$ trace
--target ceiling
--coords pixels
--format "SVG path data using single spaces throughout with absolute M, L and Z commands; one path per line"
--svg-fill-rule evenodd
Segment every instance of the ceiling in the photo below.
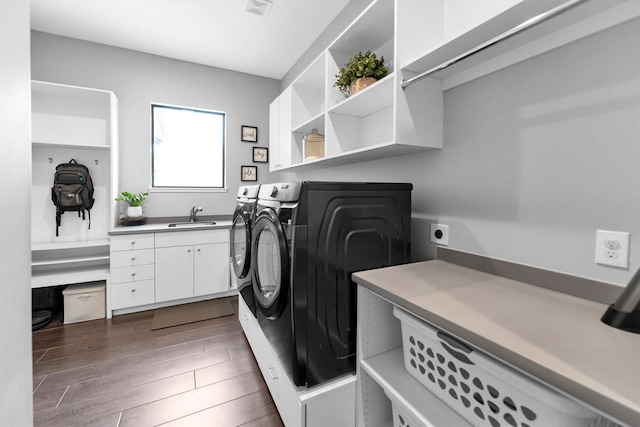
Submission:
M 31 28 L 40 31 L 192 62 L 276 79 L 280 80 L 350 0 L 31 0 Z

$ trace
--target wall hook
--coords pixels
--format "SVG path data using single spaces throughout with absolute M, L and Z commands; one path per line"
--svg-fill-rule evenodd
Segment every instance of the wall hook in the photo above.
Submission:
M 100 164 L 99 163 L 99 160 L 95 159 L 97 160 L 94 160 L 96 165 Z
M 53 158 L 52 157 L 48 157 L 49 163 L 52 163 L 53 162 Z

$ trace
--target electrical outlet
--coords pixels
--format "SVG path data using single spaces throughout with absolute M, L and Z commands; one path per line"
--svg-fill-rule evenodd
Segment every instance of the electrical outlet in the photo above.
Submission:
M 596 230 L 596 245 L 595 262 L 599 264 L 607 265 L 624 268 L 628 268 L 629 248 L 629 233 L 625 232 L 620 232 L 601 230 Z
M 448 246 L 449 236 L 449 226 L 445 225 L 432 223 L 430 226 L 430 241 L 433 243 L 445 246 Z

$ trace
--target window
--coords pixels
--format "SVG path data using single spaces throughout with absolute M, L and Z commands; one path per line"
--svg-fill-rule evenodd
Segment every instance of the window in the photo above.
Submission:
M 198 109 L 152 104 L 152 188 L 224 188 L 225 182 L 225 113 Z

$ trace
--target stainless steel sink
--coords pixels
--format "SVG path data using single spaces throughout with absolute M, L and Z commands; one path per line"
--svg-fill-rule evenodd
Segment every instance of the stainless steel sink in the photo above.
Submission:
M 210 221 L 197 221 L 195 222 L 183 222 L 171 223 L 167 226 L 169 227 L 180 228 L 194 228 L 207 226 L 211 226 L 216 224 L 216 222 Z

